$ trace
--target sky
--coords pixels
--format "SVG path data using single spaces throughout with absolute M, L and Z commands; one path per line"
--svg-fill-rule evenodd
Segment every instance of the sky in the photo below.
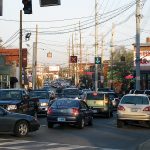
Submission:
M 61 5 L 58 6 L 40 7 L 39 0 L 32 0 L 32 9 L 33 13 L 29 15 L 23 13 L 23 48 L 28 48 L 28 63 L 32 64 L 33 42 L 35 42 L 35 37 L 36 25 L 38 28 L 38 43 L 37 60 L 38 64 L 49 65 L 53 65 L 68 66 L 68 60 L 69 42 L 71 51 L 73 44 L 75 55 L 79 55 L 80 34 L 81 32 L 82 52 L 83 53 L 82 58 L 83 62 L 94 62 L 95 46 L 94 48 L 95 40 L 95 0 L 61 0 Z M 109 59 L 110 53 L 110 46 L 112 30 L 112 26 L 114 25 L 113 34 L 114 32 L 113 45 L 120 46 L 124 45 L 128 50 L 132 50 L 132 44 L 135 43 L 136 26 L 135 15 L 136 6 L 135 4 L 135 0 L 97 0 L 98 23 L 97 31 L 99 48 L 98 46 L 98 55 L 101 56 L 102 50 L 102 38 L 103 40 L 103 59 Z M 20 12 L 23 8 L 22 0 L 3 0 L 3 16 L 0 16 L 0 37 L 2 40 L 1 46 L 8 48 L 19 48 L 19 19 Z M 150 37 L 150 17 L 149 13 L 150 5 L 150 0 L 141 0 L 141 12 L 142 16 L 141 21 L 141 43 L 145 42 L 146 37 Z M 31 33 L 31 38 L 27 41 L 25 40 L 25 36 L 27 33 Z M 47 56 L 48 51 L 52 53 L 52 58 L 49 59 Z M 82 30 L 79 32 L 79 28 Z

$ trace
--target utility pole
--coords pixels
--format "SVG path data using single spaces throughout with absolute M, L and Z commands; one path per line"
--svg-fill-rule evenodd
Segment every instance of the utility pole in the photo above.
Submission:
M 80 60 L 79 71 L 83 70 L 82 69 L 82 39 L 81 34 L 80 21 L 79 23 L 79 28 L 80 40 Z
M 37 42 L 38 36 L 37 38 L 38 32 L 38 27 L 36 24 L 36 35 L 35 42 L 33 42 L 33 57 L 32 70 L 32 88 L 33 90 L 36 89 L 37 77 Z
M 76 80 L 75 77 L 76 79 L 75 72 L 75 65 L 76 64 L 72 63 L 72 76 L 74 80 L 74 84 L 76 83 L 75 80 Z M 74 56 L 74 42 L 73 33 L 72 36 L 72 56 Z
M 98 4 L 98 0 L 95 0 L 95 57 L 99 56 L 98 55 L 98 13 L 97 8 Z M 95 63 L 95 91 L 98 91 L 98 64 Z
M 110 44 L 111 48 L 111 89 L 113 89 L 113 65 L 114 61 L 113 63 L 114 59 L 113 56 L 114 58 L 114 29 L 115 27 L 113 23 L 112 25 L 112 29 L 111 42 L 111 46 Z
M 70 40 L 69 38 L 69 42 L 68 55 L 68 59 L 69 57 L 68 62 L 69 68 L 68 73 L 69 78 L 71 74 L 70 72 L 71 72 L 70 68 L 71 70 L 70 65 Z
M 21 89 L 22 87 L 22 10 L 20 10 L 20 32 L 19 45 L 19 85 Z
M 102 88 L 104 85 L 104 81 L 103 68 L 103 63 L 104 57 L 103 59 L 104 54 L 103 56 L 104 50 L 104 36 L 102 34 L 102 42 L 101 55 L 101 77 L 100 82 L 101 80 L 101 84 Z
M 140 9 L 140 0 L 136 0 L 136 90 L 140 90 L 140 22 L 141 18 Z

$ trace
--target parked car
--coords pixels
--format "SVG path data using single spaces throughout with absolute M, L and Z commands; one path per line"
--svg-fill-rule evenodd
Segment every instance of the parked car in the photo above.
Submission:
M 85 93 L 84 92 L 83 101 L 85 101 L 86 102 L 88 106 L 92 107 L 93 113 L 95 115 L 104 115 L 109 118 L 109 117 L 113 116 L 113 107 L 111 99 L 109 97 L 109 93 L 107 92 L 100 92 L 90 91 Z
M 36 99 L 33 99 L 29 98 L 28 92 L 24 89 L 19 89 L 21 88 L 17 89 L 14 88 L 10 89 L 0 89 L 0 106 L 1 106 L 9 111 L 13 112 L 22 113 L 30 115 L 35 115 L 36 111 L 35 108 L 37 103 Z
M 93 123 L 93 113 L 92 111 L 84 101 L 79 101 L 79 100 L 63 98 L 64 99 L 59 99 L 54 101 L 50 106 L 48 109 L 47 114 L 47 120 L 48 128 L 52 128 L 54 124 L 72 124 L 78 126 L 78 128 L 82 129 L 86 125 L 92 125 Z
M 48 105 L 50 101 L 54 99 L 54 95 L 51 91 L 43 90 L 32 90 L 31 92 L 30 90 L 29 97 L 32 98 L 37 98 L 38 100 L 37 114 L 46 114 L 47 112 Z
M 10 112 L 5 109 L 1 107 L 0 108 L 0 132 L 2 133 L 6 133 L 13 134 L 19 137 L 23 137 L 27 135 L 30 131 L 31 132 L 38 130 L 40 127 L 40 125 L 37 119 L 34 117 L 30 115 L 23 114 Z
M 145 94 L 126 94 L 128 95 L 124 95 L 120 101 L 120 102 L 117 109 L 117 127 L 121 128 L 122 127 L 129 122 L 133 122 L 141 124 L 142 123 L 146 124 L 150 126 L 150 102 L 149 97 Z

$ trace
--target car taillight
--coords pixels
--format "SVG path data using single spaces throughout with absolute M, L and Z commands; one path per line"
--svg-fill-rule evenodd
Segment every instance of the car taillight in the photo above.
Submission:
M 77 108 L 72 108 L 72 114 L 76 116 L 79 114 L 79 109 Z
M 117 108 L 117 110 L 121 111 L 125 111 L 125 108 L 123 106 L 119 105 Z
M 150 111 L 150 106 L 146 107 L 142 110 L 145 111 Z
M 110 102 L 108 100 L 104 100 L 104 103 L 107 104 Z
M 48 115 L 52 114 L 52 108 L 49 107 L 47 110 L 47 114 L 50 114 Z

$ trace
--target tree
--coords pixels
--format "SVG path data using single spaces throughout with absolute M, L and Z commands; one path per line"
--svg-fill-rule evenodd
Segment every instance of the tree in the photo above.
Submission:
M 115 48 L 115 52 L 112 53 L 113 57 L 111 55 L 111 58 L 113 58 L 112 63 L 111 61 L 112 65 L 110 65 L 107 78 L 109 80 L 113 80 L 113 88 L 117 89 L 118 92 L 123 91 L 127 91 L 130 87 L 131 82 L 133 82 L 133 80 L 125 79 L 125 75 L 126 76 L 130 74 L 133 74 L 133 67 L 134 63 L 133 58 L 133 50 L 126 50 L 124 46 L 120 46 L 122 47 L 117 47 Z

